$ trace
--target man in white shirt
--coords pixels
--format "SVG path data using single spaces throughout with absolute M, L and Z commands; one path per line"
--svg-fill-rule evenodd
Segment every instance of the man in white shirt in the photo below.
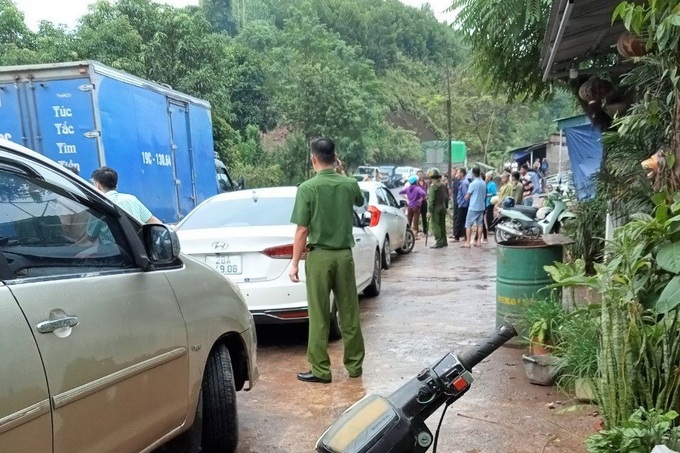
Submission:
M 134 195 L 117 192 L 118 179 L 118 175 L 116 171 L 109 167 L 101 167 L 93 172 L 91 178 L 93 183 L 96 188 L 138 221 L 143 224 L 163 223 L 153 215 L 149 209 L 144 206 Z

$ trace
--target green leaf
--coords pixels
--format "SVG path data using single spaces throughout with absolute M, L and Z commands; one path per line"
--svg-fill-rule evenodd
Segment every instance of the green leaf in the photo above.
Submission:
M 628 30 L 630 30 L 630 26 L 632 21 L 634 12 L 634 8 L 629 8 L 626 12 L 624 19 L 624 27 Z
M 612 25 L 616 20 L 617 18 L 621 17 L 623 18 L 624 13 L 628 7 L 628 2 L 624 1 L 624 2 L 619 3 L 615 10 L 614 11 L 612 17 Z
M 672 25 L 676 26 L 680 26 L 680 14 L 676 14 L 672 16 L 671 16 L 669 21 Z
M 665 21 L 660 23 L 659 24 L 656 30 L 656 38 L 658 45 L 660 49 L 664 49 L 665 48 L 668 37 L 666 28 Z
M 666 196 L 667 195 L 663 192 L 658 192 L 651 197 L 651 201 L 653 202 L 655 206 L 661 206 L 659 205 L 665 204 Z
M 672 278 L 662 292 L 657 302 L 656 309 L 660 312 L 667 312 L 676 308 L 680 303 L 680 276 Z
M 658 205 L 656 209 L 655 215 L 655 219 L 660 222 L 662 223 L 667 221 L 669 216 L 668 209 L 669 208 L 665 205 Z
M 673 244 L 668 244 L 662 247 L 657 254 L 656 259 L 658 266 L 665 270 L 674 274 L 680 274 L 680 243 L 671 243 Z

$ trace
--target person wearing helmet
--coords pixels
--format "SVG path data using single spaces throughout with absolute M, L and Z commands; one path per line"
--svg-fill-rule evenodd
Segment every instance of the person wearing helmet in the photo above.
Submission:
M 412 175 L 408 180 L 409 186 L 399 192 L 400 195 L 406 195 L 408 201 L 407 214 L 408 222 L 415 235 L 416 239 L 418 239 L 419 225 L 419 221 L 422 204 L 426 201 L 427 195 L 423 189 L 417 184 L 418 178 L 416 175 Z
M 431 182 L 428 194 L 428 214 L 430 217 L 430 222 L 435 240 L 435 244 L 430 248 L 440 248 L 448 246 L 446 235 L 446 200 L 448 196 L 448 188 L 441 180 L 441 172 L 435 166 L 427 172 Z

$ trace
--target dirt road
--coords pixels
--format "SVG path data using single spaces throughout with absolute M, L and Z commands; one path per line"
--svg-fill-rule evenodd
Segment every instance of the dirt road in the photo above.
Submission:
M 413 253 L 393 260 L 393 268 L 383 273 L 383 292 L 378 298 L 361 300 L 362 320 L 367 352 L 363 378 L 349 380 L 342 365 L 342 342 L 331 344 L 330 351 L 333 364 L 333 383 L 329 385 L 306 384 L 296 380 L 296 372 L 309 370 L 306 360 L 306 326 L 267 327 L 258 330 L 261 379 L 251 393 L 239 393 L 241 437 L 239 453 L 271 453 L 312 452 L 316 439 L 332 421 L 354 402 L 369 393 L 388 394 L 451 349 L 460 351 L 495 328 L 495 244 L 487 244 L 481 249 L 462 249 L 453 244 L 446 249 L 430 250 L 419 240 Z M 442 427 L 439 451 L 449 453 L 533 453 L 584 452 L 583 439 L 593 431 L 592 407 L 564 411 L 573 404 L 554 388 L 534 386 L 527 382 L 522 366 L 520 349 L 502 348 L 474 369 L 475 383 L 470 391 L 449 409 Z M 433 433 L 439 418 L 439 411 L 427 422 Z

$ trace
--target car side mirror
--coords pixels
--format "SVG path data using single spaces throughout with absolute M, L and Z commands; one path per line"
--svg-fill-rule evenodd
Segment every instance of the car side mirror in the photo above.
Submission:
M 408 206 L 408 204 L 406 200 L 400 200 L 399 203 L 400 208 L 407 208 Z
M 245 179 L 243 175 L 241 175 L 237 180 L 237 185 L 239 190 L 241 190 L 245 189 L 245 185 L 246 183 Z
M 180 250 L 180 243 L 176 232 L 170 229 L 168 226 L 160 224 L 145 224 L 143 227 L 143 235 L 145 248 L 150 261 L 155 264 L 166 264 L 172 262 L 179 256 Z

